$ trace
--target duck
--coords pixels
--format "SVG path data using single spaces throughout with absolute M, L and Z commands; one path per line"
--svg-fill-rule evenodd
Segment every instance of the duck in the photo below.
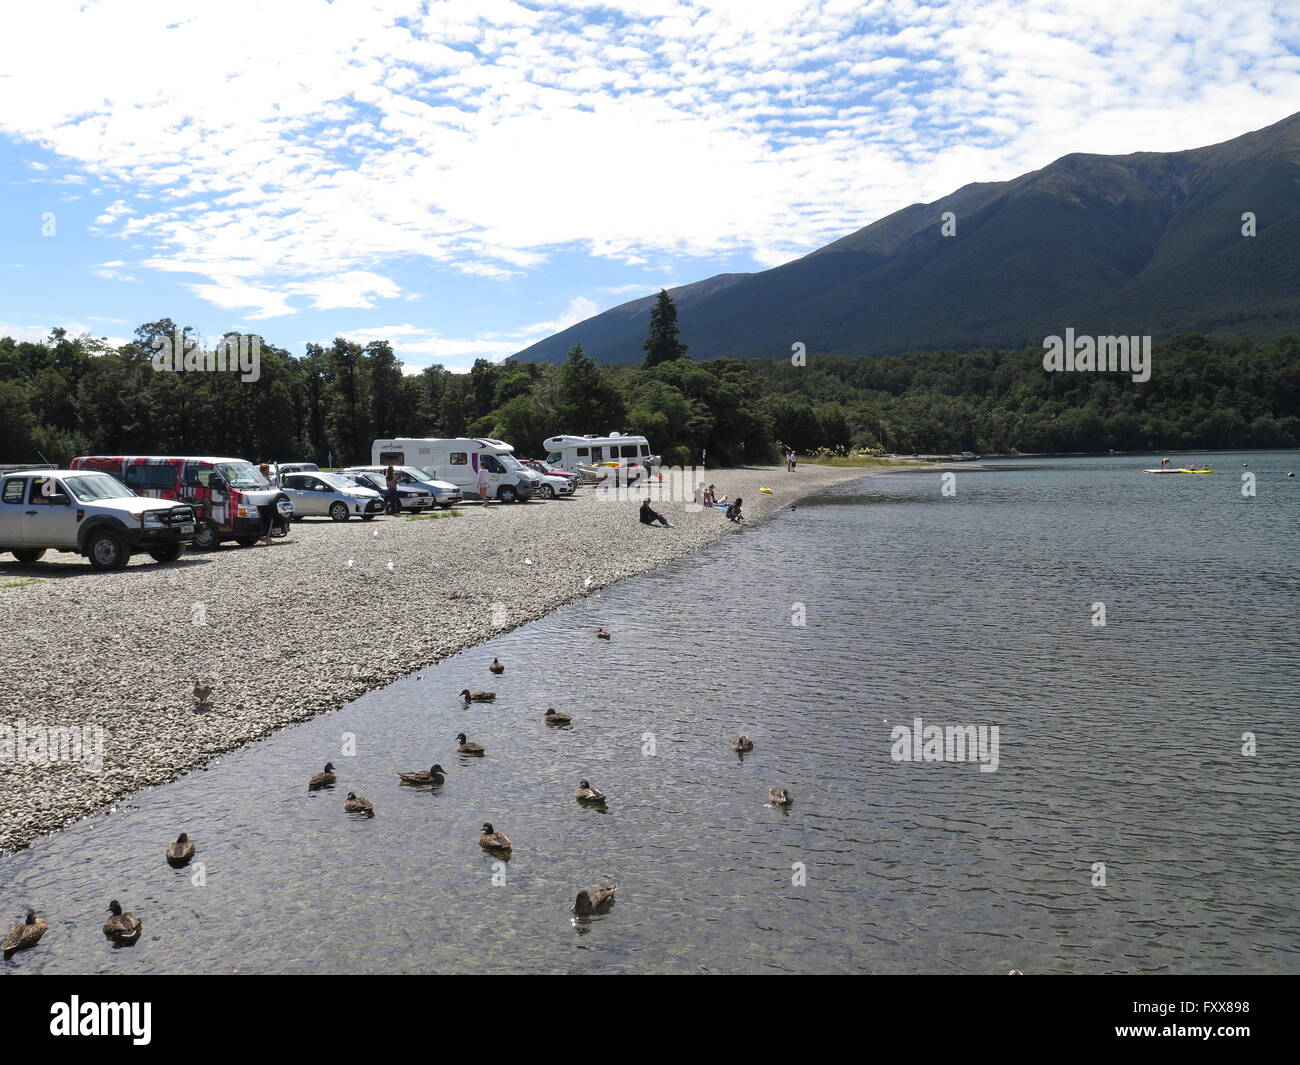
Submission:
M 745 735 L 741 735 L 738 739 L 732 741 L 730 745 L 732 750 L 738 753 L 745 753 L 753 751 L 754 747 L 753 741 Z
M 309 790 L 317 790 L 326 787 L 331 786 L 336 783 L 335 766 L 331 763 L 326 763 L 322 772 L 311 777 L 309 781 Z
M 134 944 L 140 937 L 142 930 L 142 922 L 134 914 L 124 913 L 120 904 L 117 900 L 112 900 L 109 906 L 110 916 L 103 926 L 103 932 L 108 938 L 121 945 L 127 945 Z
M 605 888 L 599 888 L 585 889 L 578 892 L 572 911 L 575 915 L 582 917 L 608 913 L 614 904 L 615 899 L 616 885 Z
M 612 635 L 606 631 L 602 627 L 597 629 L 596 635 L 597 639 L 610 640 Z
M 769 800 L 772 805 L 781 806 L 791 806 L 794 800 L 794 796 L 792 792 L 787 789 L 778 787 L 773 787 L 769 789 Z
M 546 723 L 552 725 L 566 725 L 570 723 L 571 719 L 570 715 L 562 713 L 551 708 L 546 711 L 545 718 Z
M 512 850 L 512 844 L 508 837 L 503 833 L 495 831 L 493 825 L 489 822 L 484 822 L 479 841 L 481 847 L 491 851 L 507 852 Z
M 476 743 L 468 742 L 465 733 L 459 733 L 456 738 L 458 743 L 457 754 L 480 756 L 485 754 L 485 747 Z
M 583 803 L 602 804 L 606 803 L 606 797 L 604 793 L 592 787 L 588 781 L 584 779 L 580 783 L 576 791 L 575 796 L 578 801 Z
M 6 960 L 14 953 L 35 947 L 48 928 L 47 922 L 37 916 L 34 910 L 28 909 L 24 922 L 14 925 L 7 933 L 0 948 Z
M 429 771 L 420 771 L 405 773 L 398 773 L 400 780 L 402 784 L 417 786 L 441 786 L 445 780 L 444 769 L 438 764 L 434 764 Z
M 196 852 L 195 844 L 189 840 L 188 833 L 182 832 L 174 843 L 168 846 L 166 853 L 166 861 L 174 867 L 180 868 L 188 864 L 193 858 Z
M 345 811 L 351 813 L 363 814 L 367 817 L 374 817 L 374 810 L 371 801 L 365 798 L 356 796 L 354 792 L 349 792 L 345 801 L 344 806 Z
M 207 709 L 209 705 L 211 695 L 213 690 L 211 686 L 203 685 L 196 681 L 193 690 L 193 694 L 197 707 L 203 709 Z
M 504 674 L 505 666 L 499 662 L 499 660 L 494 657 L 493 661 L 489 667 L 490 672 L 496 675 Z
M 494 701 L 496 697 L 496 692 L 476 691 L 472 692 L 468 689 L 464 689 L 460 694 L 465 703 L 474 702 L 487 702 Z

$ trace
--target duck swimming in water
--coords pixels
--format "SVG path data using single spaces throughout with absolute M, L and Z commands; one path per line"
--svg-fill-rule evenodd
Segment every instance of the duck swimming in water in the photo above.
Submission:
M 479 841 L 481 847 L 490 851 L 507 852 L 512 851 L 512 844 L 508 837 L 503 833 L 496 831 L 491 823 L 484 823 Z
M 730 745 L 732 750 L 738 753 L 745 753 L 752 752 L 754 748 L 753 740 L 742 734 L 738 739 L 732 741 Z
M 345 811 L 349 813 L 361 814 L 367 817 L 374 817 L 374 812 L 373 805 L 370 800 L 361 797 L 357 797 L 354 792 L 349 792 L 345 801 L 344 806 Z
M 791 806 L 794 800 L 794 796 L 792 792 L 787 789 L 778 787 L 773 787 L 769 789 L 769 801 L 772 805 L 779 806 Z
M 494 657 L 493 661 L 489 667 L 490 671 L 494 674 L 499 675 L 504 673 L 506 667 L 502 664 Z
M 124 913 L 120 904 L 117 900 L 112 900 L 109 907 L 110 916 L 103 926 L 103 932 L 108 938 L 121 945 L 127 945 L 134 944 L 140 937 L 142 930 L 142 922 L 134 914 Z
M 197 849 L 186 833 L 182 832 L 174 843 L 167 848 L 166 859 L 171 866 L 178 868 L 187 865 L 193 858 Z
M 605 794 L 597 789 L 591 787 L 590 782 L 582 779 L 576 791 L 575 796 L 578 801 L 582 803 L 597 804 L 603 804 L 607 801 Z
M 562 713 L 551 708 L 546 711 L 545 718 L 546 723 L 552 725 L 566 725 L 570 723 L 571 719 L 570 715 Z
M 485 747 L 476 743 L 468 742 L 465 733 L 459 733 L 456 738 L 458 743 L 457 752 L 463 755 L 480 756 L 485 754 Z
M 439 786 L 443 784 L 445 779 L 443 767 L 435 763 L 428 772 L 420 771 L 398 774 L 402 784 L 417 786 Z
M 331 763 L 326 763 L 322 772 L 311 777 L 309 781 L 309 790 L 317 790 L 326 787 L 331 786 L 336 783 L 335 766 Z
M 468 689 L 464 689 L 460 694 L 465 703 L 474 702 L 487 702 L 494 701 L 496 697 L 496 692 L 476 691 L 472 692 Z
M 609 640 L 611 639 L 611 634 L 603 629 L 603 627 L 597 629 L 596 636 L 598 639 Z
M 0 948 L 6 960 L 14 953 L 35 947 L 48 928 L 47 922 L 37 916 L 34 910 L 28 909 L 24 922 L 13 926 L 7 933 Z
M 577 916 L 586 917 L 610 912 L 615 900 L 616 887 L 612 886 L 607 888 L 584 889 L 578 893 L 572 912 Z

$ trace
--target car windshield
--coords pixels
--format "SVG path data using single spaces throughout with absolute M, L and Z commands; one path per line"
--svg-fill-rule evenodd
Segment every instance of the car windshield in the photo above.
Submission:
M 87 502 L 103 499 L 133 497 L 135 493 L 109 474 L 88 474 L 65 478 L 63 483 L 79 502 Z
M 314 475 L 329 485 L 338 489 L 346 491 L 354 489 L 358 486 L 345 477 L 336 474 L 326 473 L 318 473 Z
M 239 489 L 250 488 L 266 488 L 271 487 L 270 482 L 264 478 L 258 469 L 248 462 L 218 463 L 216 469 L 224 479 L 231 487 Z
M 415 468 L 421 479 L 428 481 L 436 478 L 438 472 L 436 467 L 428 466 L 430 467 Z
M 523 469 L 522 464 L 513 455 L 505 454 L 496 455 L 496 457 L 506 469 L 518 471 Z

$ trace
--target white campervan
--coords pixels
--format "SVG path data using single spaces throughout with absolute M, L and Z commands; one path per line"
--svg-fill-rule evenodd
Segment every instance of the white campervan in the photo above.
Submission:
M 652 455 L 648 439 L 642 436 L 612 432 L 606 436 L 586 435 L 560 435 L 546 439 L 542 444 L 548 450 L 547 462 L 563 469 L 576 471 L 581 466 L 595 467 L 607 463 L 615 463 L 634 474 L 643 469 L 647 475 L 659 464 L 659 456 Z
M 374 440 L 372 446 L 372 463 L 379 466 L 404 466 L 417 467 L 436 479 L 449 482 L 459 488 L 467 501 L 479 498 L 480 481 L 487 483 L 489 497 L 508 503 L 529 499 L 541 484 L 540 476 L 524 467 L 513 455 L 514 447 L 508 443 L 488 438 L 397 438 Z

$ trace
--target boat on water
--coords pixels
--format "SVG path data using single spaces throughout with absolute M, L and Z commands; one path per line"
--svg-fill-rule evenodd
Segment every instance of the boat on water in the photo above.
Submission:
M 1211 474 L 1216 471 L 1209 469 L 1168 468 L 1167 468 L 1160 468 L 1156 469 L 1146 469 L 1142 472 L 1150 474 Z

